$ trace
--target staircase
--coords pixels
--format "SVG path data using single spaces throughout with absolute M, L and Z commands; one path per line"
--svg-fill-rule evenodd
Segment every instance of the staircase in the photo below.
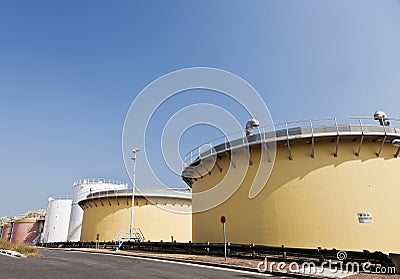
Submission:
M 78 233 L 76 232 L 81 229 L 82 225 L 82 223 L 79 224 L 74 228 L 69 233 L 67 237 L 67 242 L 71 241 L 71 238 L 76 234 L 74 233 Z M 79 239 L 78 240 L 79 242 Z
M 145 240 L 145 238 L 143 234 L 139 228 L 123 228 L 116 237 L 115 240 L 115 245 L 113 249 L 114 251 L 118 251 L 120 249 L 124 242 L 128 241 L 137 242 L 141 242 Z

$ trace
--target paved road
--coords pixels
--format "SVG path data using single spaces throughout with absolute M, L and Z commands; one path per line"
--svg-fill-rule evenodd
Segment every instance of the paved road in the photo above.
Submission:
M 4 256 L 0 256 L 0 279 L 25 279 L 29 278 L 52 279 L 89 278 L 103 279 L 134 278 L 272 278 L 280 278 L 276 277 L 247 273 L 191 265 L 166 262 L 119 256 L 54 250 L 42 250 L 43 258 L 38 259 L 15 258 Z

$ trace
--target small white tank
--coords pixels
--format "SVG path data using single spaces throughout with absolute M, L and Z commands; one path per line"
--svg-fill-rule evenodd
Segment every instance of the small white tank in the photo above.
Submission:
M 116 190 L 127 189 L 128 184 L 121 182 L 117 180 L 107 179 L 98 179 L 83 179 L 75 181 L 73 187 L 73 195 L 71 211 L 70 217 L 67 241 L 75 242 L 80 241 L 81 229 L 82 226 L 83 212 L 82 208 L 80 207 L 78 203 L 86 198 L 89 194 L 109 190 Z
M 70 216 L 72 201 L 71 197 L 62 197 L 54 198 L 50 197 L 48 200 L 48 204 L 44 227 L 42 235 L 41 243 L 64 242 L 67 240 Z

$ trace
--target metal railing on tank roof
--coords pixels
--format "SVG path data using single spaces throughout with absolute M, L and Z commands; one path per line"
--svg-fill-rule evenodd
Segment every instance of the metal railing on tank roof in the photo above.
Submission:
M 49 197 L 52 198 L 54 200 L 72 200 L 72 195 L 59 195 L 57 196 L 53 196 Z
M 135 188 L 135 196 L 159 196 L 175 198 L 191 198 L 191 188 L 160 188 L 138 189 Z M 106 198 L 110 197 L 121 196 L 132 196 L 132 188 L 126 189 L 116 189 L 118 190 L 113 189 L 100 191 L 91 193 L 86 196 L 86 199 Z
M 118 180 L 113 179 L 101 178 L 83 178 L 85 179 L 80 179 L 75 181 L 74 184 L 74 186 L 78 185 L 87 184 L 103 184 L 101 183 L 107 184 L 122 185 L 126 185 L 127 183 L 122 182 Z
M 381 120 L 390 121 L 390 125 L 383 124 L 373 117 L 361 116 L 355 116 L 344 118 L 320 118 L 301 120 L 288 121 L 270 126 L 261 126 L 254 129 L 259 132 L 247 137 L 245 130 L 222 136 L 204 143 L 187 152 L 182 161 L 182 170 L 201 158 L 215 155 L 223 151 L 230 151 L 236 148 L 262 143 L 275 142 L 288 140 L 300 136 L 305 137 L 309 136 L 313 137 L 333 135 L 334 136 L 350 134 L 358 134 L 362 135 L 375 134 L 390 134 L 400 136 L 400 118 L 385 118 Z

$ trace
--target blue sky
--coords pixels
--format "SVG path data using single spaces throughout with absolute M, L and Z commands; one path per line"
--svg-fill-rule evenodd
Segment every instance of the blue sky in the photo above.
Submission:
M 400 116 L 398 112 L 400 81 L 400 2 L 390 0 L 326 1 L 102 1 L 0 0 L 0 167 L 1 189 L 0 216 L 18 214 L 30 209 L 46 207 L 47 196 L 71 194 L 73 180 L 85 177 L 107 177 L 128 181 L 121 152 L 121 137 L 125 116 L 133 99 L 148 83 L 169 72 L 188 67 L 204 66 L 224 69 L 242 77 L 252 84 L 263 97 L 275 122 L 288 120 L 330 116 L 371 115 L 377 109 L 382 109 L 390 116 Z M 214 135 L 212 131 L 205 133 L 196 128 L 192 132 L 193 146 Z M 137 185 L 146 185 L 146 177 L 140 177 L 140 168 L 138 163 Z M 168 177 L 168 183 L 182 187 L 179 177 Z M 177 98 L 170 110 L 187 103 Z M 230 104 L 215 97 L 216 103 Z M 197 96 L 207 96 L 206 92 L 196 92 Z

